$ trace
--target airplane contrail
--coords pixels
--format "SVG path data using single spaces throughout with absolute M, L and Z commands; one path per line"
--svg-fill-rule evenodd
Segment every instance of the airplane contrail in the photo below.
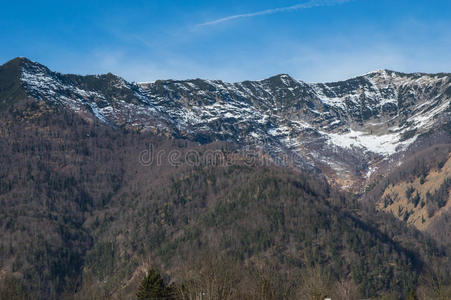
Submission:
M 353 0 L 323 0 L 315 1 L 313 0 L 308 2 L 285 7 L 273 8 L 260 11 L 242 14 L 233 15 L 214 20 L 199 24 L 197 26 L 205 26 L 218 24 L 237 19 L 272 14 L 276 13 L 283 12 L 298 10 L 311 8 L 325 6 L 329 6 L 341 4 L 352 1 Z

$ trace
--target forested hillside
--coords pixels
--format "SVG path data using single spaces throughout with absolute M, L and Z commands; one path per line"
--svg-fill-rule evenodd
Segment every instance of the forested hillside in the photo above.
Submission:
M 451 225 L 451 155 L 451 148 L 449 144 L 442 144 L 438 143 L 415 153 L 403 164 L 385 176 L 378 176 L 369 187 L 365 196 L 366 200 L 375 203 L 379 210 L 389 212 L 401 220 L 423 231 L 427 232 L 439 242 L 449 247 L 451 243 L 450 233 Z
M 88 116 L 78 115 L 64 109 L 33 100 L 16 98 L 1 110 L 0 125 L 0 236 L 0 295 L 5 299 L 133 299 L 144 271 L 151 266 L 162 270 L 164 277 L 180 290 L 192 292 L 216 278 L 228 281 L 222 287 L 228 291 L 225 298 L 272 299 L 307 297 L 309 273 L 323 282 L 322 290 L 330 294 L 341 281 L 356 297 L 390 296 L 396 299 L 414 293 L 427 298 L 445 294 L 449 281 L 449 251 L 415 229 L 408 227 L 391 216 L 361 205 L 357 198 L 330 187 L 322 177 L 264 163 L 247 161 L 233 144 L 220 143 L 200 144 L 186 140 L 105 125 Z M 203 159 L 212 149 L 221 156 L 219 160 L 186 160 L 193 152 Z M 141 155 L 150 149 L 160 157 L 149 164 Z M 168 157 L 177 152 L 177 159 Z M 267 288 L 260 290 L 262 281 Z

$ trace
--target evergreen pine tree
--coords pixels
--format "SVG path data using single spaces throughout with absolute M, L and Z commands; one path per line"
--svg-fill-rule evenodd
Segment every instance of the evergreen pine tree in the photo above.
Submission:
M 154 300 L 159 299 L 166 298 L 170 296 L 169 289 L 165 284 L 163 279 L 158 271 L 154 269 L 149 269 L 149 270 L 143 280 L 142 280 L 136 295 L 138 300 Z

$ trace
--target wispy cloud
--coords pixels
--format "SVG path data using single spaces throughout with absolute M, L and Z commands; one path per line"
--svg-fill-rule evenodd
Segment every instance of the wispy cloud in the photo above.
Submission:
M 290 6 L 268 9 L 264 10 L 255 12 L 240 14 L 233 15 L 202 23 L 197 26 L 205 26 L 214 25 L 242 18 L 246 18 L 258 16 L 278 13 L 298 10 L 312 8 L 316 7 L 329 6 L 337 5 L 352 1 L 354 0 L 313 0 L 308 2 L 300 4 Z

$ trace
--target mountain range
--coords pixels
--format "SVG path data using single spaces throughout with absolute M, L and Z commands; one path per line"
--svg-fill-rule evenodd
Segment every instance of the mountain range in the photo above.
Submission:
M 203 143 L 222 141 L 237 143 L 241 146 L 254 146 L 277 161 L 289 157 L 288 162 L 302 169 L 318 169 L 343 188 L 358 187 L 381 167 L 380 173 L 386 172 L 386 162 L 395 165 L 402 162 L 402 153 L 425 143 L 425 136 L 431 135 L 446 143 L 450 141 L 449 131 L 451 86 L 451 74 L 407 74 L 385 70 L 381 70 L 340 82 L 310 84 L 283 74 L 259 81 L 246 81 L 232 84 L 216 80 L 158 80 L 152 83 L 130 83 L 112 74 L 93 76 L 64 75 L 54 72 L 39 64 L 20 58 L 9 63 L 20 65 L 20 82 L 27 95 L 51 104 L 62 106 L 81 115 L 89 115 L 109 125 L 119 127 L 132 127 L 138 130 L 155 132 L 185 138 Z
M 129 82 L 113 74 L 83 76 L 54 72 L 42 65 L 24 58 L 16 58 L 0 66 L 1 158 L 0 196 L 3 211 L 0 271 L 4 273 L 45 272 L 40 281 L 43 285 L 52 282 L 48 289 L 26 284 L 24 289 L 37 292 L 43 297 L 58 297 L 71 288 L 79 292 L 80 286 L 93 287 L 97 281 L 109 279 L 102 287 L 115 297 L 119 297 L 115 288 L 136 275 L 143 249 L 156 248 L 150 252 L 156 263 L 176 272 L 180 256 L 191 248 L 201 250 L 200 243 L 210 243 L 252 261 L 254 257 L 276 255 L 275 248 L 294 261 L 299 258 L 289 249 L 311 249 L 311 231 L 299 232 L 296 226 L 310 226 L 304 222 L 309 219 L 316 231 L 325 226 L 336 235 L 352 236 L 348 227 L 358 231 L 357 236 L 379 249 L 387 247 L 404 258 L 383 284 L 376 279 L 378 273 L 373 270 L 361 274 L 350 268 L 356 261 L 350 259 L 348 267 L 339 266 L 334 269 L 337 274 L 351 274 L 367 293 L 363 296 L 373 296 L 397 286 L 400 293 L 408 291 L 418 278 L 410 277 L 401 283 L 390 282 L 394 272 L 420 273 L 426 257 L 437 262 L 448 257 L 451 227 L 451 74 L 402 73 L 388 70 L 380 70 L 339 82 L 323 83 L 307 83 L 282 74 L 261 80 L 229 83 L 218 80 L 159 80 L 147 83 Z M 234 166 L 212 166 L 205 163 L 170 166 L 167 161 L 158 166 L 146 167 L 138 158 L 150 145 L 156 150 L 165 148 L 164 157 L 174 148 L 181 152 L 219 150 L 234 162 Z M 337 250 L 358 253 L 361 246 L 363 258 L 379 252 L 365 245 L 351 247 L 353 237 L 339 243 L 327 234 L 326 239 L 317 242 L 321 250 L 300 260 L 331 261 L 334 257 L 322 252 L 328 241 L 337 245 Z M 48 231 L 59 238 L 46 240 L 43 247 L 35 226 L 49 226 Z M 59 257 L 63 272 L 50 262 L 36 269 L 36 261 L 50 255 Z M 305 199 L 305 212 L 300 212 L 296 197 Z M 296 244 L 294 237 L 303 236 L 310 244 Z M 259 242 L 241 243 L 257 233 Z M 305 220 L 300 222 L 290 211 L 305 215 Z M 246 235 L 229 234 L 229 230 L 242 230 Z M 278 261 L 285 269 L 290 263 L 279 257 Z M 253 227 L 248 216 L 262 227 Z M 265 198 L 261 207 L 253 201 Z M 77 278 L 74 283 L 63 276 Z M 391 224 L 390 229 L 384 228 L 384 222 Z M 211 238 L 220 233 L 220 241 Z M 386 234 L 385 229 L 398 234 Z M 75 252 L 65 252 L 72 246 Z M 151 242 L 144 240 L 147 233 Z M 370 261 L 376 266 L 383 263 Z M 256 157 L 250 164 L 245 162 Z

